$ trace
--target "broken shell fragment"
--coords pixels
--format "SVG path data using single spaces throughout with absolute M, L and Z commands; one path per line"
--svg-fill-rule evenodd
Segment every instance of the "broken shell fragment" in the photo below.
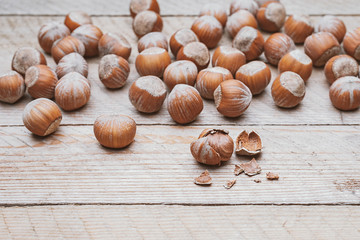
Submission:
M 245 174 L 249 176 L 253 176 L 259 174 L 261 172 L 261 168 L 256 161 L 254 157 L 252 160 L 246 163 L 240 164 L 240 167 L 244 170 Z
M 266 174 L 266 178 L 269 180 L 278 180 L 279 179 L 279 175 L 276 173 L 269 172 Z
M 235 182 L 236 184 L 236 179 L 232 179 L 234 180 L 229 180 L 223 185 L 225 189 L 230 189 L 233 185 L 234 187 Z
M 251 131 L 249 134 L 248 132 L 244 130 L 244 131 L 240 133 L 236 140 L 236 154 L 241 155 L 251 156 L 256 155 L 260 153 L 262 149 L 262 144 L 260 136 L 254 131 Z
M 212 179 L 208 171 L 209 170 L 205 170 L 204 172 L 200 174 L 200 176 L 195 178 L 194 181 L 195 184 L 200 185 L 211 185 L 212 183 Z
M 243 167 L 242 169 L 240 165 L 235 165 L 234 173 L 236 176 L 242 173 L 243 171 L 244 173 L 244 171 Z

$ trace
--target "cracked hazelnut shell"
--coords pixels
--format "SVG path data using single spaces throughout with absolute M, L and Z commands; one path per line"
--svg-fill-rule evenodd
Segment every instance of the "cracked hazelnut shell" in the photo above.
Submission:
M 252 131 L 248 132 L 244 130 L 238 136 L 236 140 L 236 147 L 235 151 L 237 155 L 253 156 L 258 154 L 261 152 L 262 148 L 262 144 L 260 136 L 254 131 Z

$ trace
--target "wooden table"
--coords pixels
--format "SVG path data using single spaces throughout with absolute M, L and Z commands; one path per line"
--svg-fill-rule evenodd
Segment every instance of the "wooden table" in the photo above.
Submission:
M 22 109 L 31 100 L 28 95 L 14 105 L 0 104 L 0 239 L 223 239 L 360 239 L 360 110 L 349 112 L 338 111 L 332 106 L 328 96 L 329 86 L 321 69 L 315 69 L 308 83 L 305 99 L 297 108 L 289 110 L 279 109 L 273 103 L 270 92 L 270 85 L 262 95 L 254 97 L 250 107 L 243 116 L 234 119 L 224 118 L 216 110 L 212 101 L 205 101 L 204 110 L 196 121 L 187 126 L 176 125 L 171 119 L 164 106 L 159 113 L 152 115 L 139 114 L 129 102 L 127 95 L 130 84 L 138 77 L 134 64 L 137 53 L 136 38 L 131 27 L 132 20 L 129 16 L 128 1 L 85 0 L 15 1 L 2 1 L 0 11 L 0 72 L 9 70 L 13 53 L 21 46 L 32 46 L 38 48 L 37 33 L 41 25 L 51 20 L 63 21 L 65 14 L 71 10 L 84 10 L 92 15 L 94 23 L 104 31 L 121 32 L 132 42 L 133 50 L 130 60 L 131 72 L 127 85 L 121 89 L 110 91 L 103 86 L 97 75 L 98 58 L 89 59 L 89 79 L 92 85 L 92 94 L 89 103 L 80 111 L 64 112 L 61 126 L 55 134 L 45 138 L 34 137 L 22 124 Z M 258 161 L 263 170 L 261 174 L 251 178 L 245 175 L 238 176 L 236 185 L 230 190 L 224 189 L 223 184 L 234 177 L 233 166 L 249 159 L 233 156 L 230 162 L 220 167 L 209 167 L 196 163 L 190 154 L 189 145 L 203 129 L 209 127 L 226 128 L 234 138 L 243 130 L 256 130 L 262 137 L 264 150 Z M 97 116 L 106 113 L 122 113 L 133 117 L 139 125 L 135 142 L 124 150 L 109 150 L 100 146 L 93 135 L 92 124 Z M 310 14 L 316 23 L 323 14 L 337 14 L 346 24 L 349 31 L 360 25 L 360 6 L 356 0 L 302 1 L 282 0 L 289 14 L 300 13 Z M 208 0 L 159 0 L 164 22 L 163 32 L 168 36 L 181 27 L 189 27 L 201 8 Z M 193 178 L 206 169 L 210 170 L 214 184 L 210 187 L 200 187 L 193 184 Z M 279 173 L 280 181 L 267 181 L 265 175 L 269 171 Z M 220 44 L 231 45 L 229 36 L 225 34 Z M 47 55 L 50 66 L 55 67 L 54 61 Z M 278 71 L 272 67 L 273 79 Z M 231 0 L 222 1 L 227 7 Z M 255 183 L 253 179 L 260 179 L 262 183 Z

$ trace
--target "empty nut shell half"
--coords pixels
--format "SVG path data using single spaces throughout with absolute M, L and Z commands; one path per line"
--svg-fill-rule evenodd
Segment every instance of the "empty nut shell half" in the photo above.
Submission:
M 262 144 L 260 136 L 254 131 L 251 131 L 249 134 L 248 132 L 244 130 L 244 131 L 240 133 L 236 140 L 236 154 L 239 155 L 251 156 L 256 155 L 260 153 L 262 149 Z

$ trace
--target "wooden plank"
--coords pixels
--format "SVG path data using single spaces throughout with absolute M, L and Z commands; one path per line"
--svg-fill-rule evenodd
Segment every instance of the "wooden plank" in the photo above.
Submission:
M 343 112 L 336 110 L 331 104 L 328 94 L 329 86 L 321 69 L 314 69 L 314 72 L 307 85 L 307 91 L 304 101 L 299 107 L 289 110 L 281 109 L 275 106 L 271 97 L 270 84 L 262 95 L 255 97 L 249 108 L 243 116 L 233 119 L 224 117 L 218 113 L 212 101 L 204 101 L 204 111 L 192 125 L 216 124 L 245 125 L 288 124 L 359 124 L 360 120 L 359 111 Z M 131 19 L 127 17 L 99 17 L 94 19 L 95 24 L 99 26 L 106 32 L 110 31 L 121 32 L 132 42 L 133 52 L 130 58 L 131 72 L 128 82 L 121 90 L 107 90 L 99 80 L 97 70 L 98 58 L 89 59 L 90 68 L 89 73 L 89 79 L 92 85 L 92 95 L 88 104 L 83 108 L 77 111 L 64 113 L 63 124 L 92 124 L 97 116 L 101 114 L 116 112 L 132 116 L 139 124 L 174 124 L 164 105 L 160 112 L 150 115 L 139 114 L 131 104 L 127 95 L 130 85 L 138 76 L 134 66 L 135 58 L 137 54 L 136 38 L 131 28 Z M 3 26 L 2 36 L 0 40 L 0 53 L 2 57 L 0 61 L 0 73 L 9 70 L 13 53 L 21 46 L 31 46 L 38 47 L 36 36 L 40 25 L 49 21 L 63 19 L 58 17 L 0 17 L 0 25 Z M 26 97 L 14 105 L 0 103 L 0 111 L 2 115 L 0 119 L 0 125 L 22 125 L 22 111 L 26 104 L 30 101 L 30 97 Z M 180 17 L 178 18 L 164 18 L 164 33 L 169 37 L 177 28 L 191 26 L 194 17 Z M 360 20 L 360 17 L 343 17 L 349 29 L 355 28 Z M 230 45 L 230 38 L 225 34 L 220 45 Z M 56 63 L 48 56 L 49 63 L 54 68 Z M 277 70 L 272 66 L 273 78 L 277 75 Z
M 103 1 L 99 0 L 95 0 L 85 1 L 86 0 L 76 1 L 67 0 L 61 1 L 52 0 L 41 2 L 29 2 L 25 0 L 18 0 L 16 1 L 5 1 L 0 10 L 0 15 L 65 15 L 71 10 L 80 10 L 85 11 L 92 15 L 129 15 L 129 0 L 116 1 L 112 0 Z M 301 1 L 281 0 L 281 1 L 285 6 L 288 14 L 300 14 L 321 15 L 325 14 L 348 15 L 358 15 L 360 10 L 356 0 L 338 1 L 340 0 L 322 1 L 317 1 L 305 0 Z M 186 0 L 179 1 L 171 0 L 158 0 L 161 10 L 162 15 L 186 16 L 198 14 L 203 5 L 209 2 L 220 2 L 215 0 L 196 0 L 198 1 Z M 224 0 L 220 3 L 228 9 L 231 2 L 231 0 Z
M 144 239 L 154 239 L 158 240 L 165 239 L 360 239 L 360 208 L 355 206 L 214 206 L 210 207 L 196 206 L 141 206 L 45 206 L 0 208 L 0 233 L 1 239 Z
M 227 128 L 234 139 L 244 129 L 255 129 L 262 138 L 264 149 L 262 154 L 257 158 L 263 170 L 261 174 L 253 177 L 240 175 L 235 186 L 229 190 L 224 189 L 223 184 L 228 180 L 235 178 L 233 173 L 234 165 L 248 161 L 250 158 L 232 156 L 232 160 L 220 167 L 211 167 L 199 164 L 193 158 L 189 149 L 190 143 L 197 137 L 204 127 L 139 126 L 134 143 L 124 150 L 105 149 L 99 145 L 94 136 L 92 126 L 62 126 L 55 134 L 45 138 L 34 137 L 23 127 L 0 127 L 0 204 L 10 205 L 15 204 L 99 203 L 140 204 L 356 204 L 360 204 L 360 144 L 359 140 L 360 128 L 353 126 L 282 127 L 278 126 L 246 127 L 232 126 Z M 193 179 L 206 169 L 210 170 L 214 184 L 210 187 L 199 187 L 193 183 Z M 268 181 L 265 176 L 268 171 L 279 173 L 280 181 Z M 260 179 L 262 183 L 255 183 L 253 179 Z

